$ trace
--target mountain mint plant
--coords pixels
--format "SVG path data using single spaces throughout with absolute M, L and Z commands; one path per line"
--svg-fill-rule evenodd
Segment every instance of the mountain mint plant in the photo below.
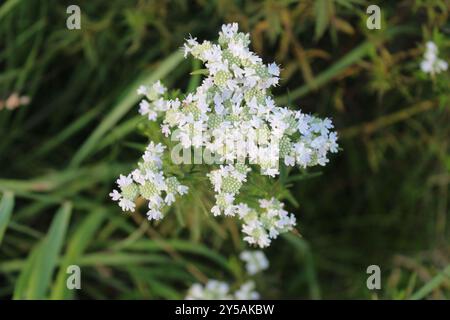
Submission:
M 261 176 L 272 179 L 279 175 L 281 170 L 290 167 L 308 168 L 317 165 L 327 165 L 329 153 L 338 152 L 337 135 L 329 118 L 323 119 L 277 105 L 269 89 L 279 83 L 280 68 L 274 63 L 265 65 L 261 58 L 249 50 L 250 41 L 249 35 L 238 31 L 238 24 L 223 25 L 217 44 L 206 40 L 200 43 L 191 36 L 184 45 L 184 53 L 202 61 L 206 68 L 198 71 L 206 76 L 196 90 L 183 96 L 171 94 L 159 81 L 150 86 L 141 86 L 137 92 L 144 97 L 139 105 L 139 112 L 149 121 L 158 123 L 163 137 L 178 142 L 183 151 L 201 150 L 202 162 L 212 168 L 207 177 L 214 191 L 215 203 L 210 209 L 214 216 L 235 217 L 241 221 L 244 240 L 253 245 L 266 248 L 281 233 L 292 230 L 296 224 L 296 217 L 284 209 L 284 204 L 278 200 L 284 195 L 276 194 L 267 198 L 255 199 L 255 195 L 244 192 L 246 183 L 259 172 Z M 159 143 L 150 142 L 135 170 L 117 180 L 118 190 L 113 190 L 110 195 L 124 211 L 134 211 L 137 197 L 148 200 L 148 220 L 158 220 L 164 217 L 168 207 L 179 197 L 187 193 L 188 189 L 178 177 L 165 172 L 165 164 L 162 160 L 166 147 Z M 178 164 L 190 163 L 190 157 L 180 159 L 172 150 L 171 161 Z

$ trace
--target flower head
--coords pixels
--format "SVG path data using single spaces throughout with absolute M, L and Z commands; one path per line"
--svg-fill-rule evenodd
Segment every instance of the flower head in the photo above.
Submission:
M 442 72 L 448 70 L 448 63 L 443 60 L 438 58 L 438 52 L 439 52 L 438 48 L 434 42 L 428 41 L 426 44 L 426 49 L 424 54 L 424 58 L 420 65 L 423 72 L 428 73 L 434 75 Z
M 265 248 L 281 233 L 291 230 L 296 224 L 296 217 L 284 210 L 282 203 L 275 198 L 261 199 L 259 208 L 253 208 L 241 200 L 249 175 L 257 168 L 262 175 L 273 178 L 280 174 L 280 165 L 304 168 L 318 165 L 323 166 L 328 163 L 330 154 L 338 151 L 337 135 L 329 118 L 324 119 L 277 105 L 270 89 L 279 83 L 280 67 L 275 63 L 265 64 L 261 58 L 250 50 L 250 34 L 239 32 L 238 23 L 222 25 L 217 43 L 209 41 L 200 41 L 190 36 L 184 44 L 184 53 L 202 61 L 206 69 L 206 75 L 201 84 L 192 92 L 180 97 L 170 99 L 167 90 L 159 80 L 150 86 L 140 86 L 137 93 L 144 96 L 139 105 L 139 112 L 150 121 L 158 121 L 162 135 L 178 139 L 183 148 L 196 148 L 206 150 L 223 164 L 206 174 L 214 190 L 215 202 L 210 210 L 213 215 L 236 216 L 241 220 L 244 240 L 253 245 Z M 149 201 L 148 219 L 161 219 L 164 215 L 164 209 L 175 201 L 177 196 L 187 193 L 187 187 L 180 184 L 176 177 L 171 177 L 164 173 L 162 157 L 165 149 L 162 145 L 150 142 L 138 166 L 129 176 L 122 178 L 119 184 L 121 191 L 112 191 L 111 196 L 125 210 L 134 210 L 132 203 L 138 195 Z M 428 57 L 433 58 L 438 50 L 430 44 Z

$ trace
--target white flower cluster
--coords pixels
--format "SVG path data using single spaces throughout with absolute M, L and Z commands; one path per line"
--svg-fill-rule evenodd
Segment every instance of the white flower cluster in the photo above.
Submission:
M 243 239 L 251 244 L 255 244 L 261 247 L 266 247 L 270 245 L 271 239 L 275 239 L 279 234 L 290 230 L 295 226 L 296 222 L 295 216 L 283 209 L 284 204 L 273 198 L 269 200 L 263 199 L 259 200 L 261 210 L 259 212 L 251 208 L 245 203 L 234 204 L 235 197 L 242 185 L 246 180 L 246 176 L 250 169 L 249 167 L 243 164 L 238 163 L 234 165 L 221 166 L 220 169 L 214 170 L 208 175 L 214 187 L 216 193 L 216 205 L 212 207 L 211 211 L 215 217 L 223 213 L 227 216 L 233 216 L 237 215 L 243 222 L 242 230 L 246 235 Z
M 433 75 L 439 73 L 448 69 L 448 63 L 443 60 L 438 58 L 438 52 L 439 52 L 438 48 L 434 42 L 430 41 L 426 43 L 426 50 L 424 54 L 424 58 L 420 65 L 423 72 L 428 73 Z
M 217 280 L 210 280 L 204 285 L 197 283 L 193 284 L 188 291 L 186 299 L 193 300 L 211 300 L 215 299 L 224 300 L 254 300 L 259 299 L 260 295 L 255 290 L 255 284 L 253 280 L 249 280 L 244 283 L 232 294 L 229 286 L 226 282 L 222 282 Z M 249 276 L 252 276 L 268 268 L 269 262 L 263 252 L 259 250 L 255 251 L 243 251 L 240 255 L 241 260 L 246 263 L 245 265 L 246 271 Z
M 238 25 L 234 23 L 229 25 L 224 25 L 219 35 L 219 44 L 214 44 L 209 41 L 203 41 L 200 45 L 195 38 L 188 39 L 184 47 L 185 55 L 190 54 L 204 62 L 207 69 L 208 75 L 194 93 L 190 93 L 183 99 L 165 99 L 159 96 L 167 90 L 159 81 L 149 88 L 143 86 L 137 91 L 147 97 L 140 103 L 140 112 L 151 120 L 156 120 L 158 115 L 164 114 L 161 127 L 164 134 L 169 135 L 173 129 L 184 147 L 205 147 L 209 152 L 220 155 L 220 160 L 228 163 L 243 162 L 248 159 L 250 164 L 258 164 L 262 170 L 262 174 L 274 176 L 279 173 L 278 166 L 281 158 L 287 166 L 297 165 L 304 168 L 315 165 L 325 165 L 328 161 L 328 152 L 337 152 L 337 136 L 329 119 L 322 119 L 283 107 L 277 107 L 268 89 L 279 82 L 279 67 L 274 63 L 265 66 L 260 57 L 249 50 L 249 34 L 238 33 Z
M 162 133 L 180 141 L 183 148 L 195 147 L 203 149 L 205 154 L 213 154 L 218 164 L 225 164 L 207 174 L 214 187 L 216 203 L 210 211 L 215 215 L 237 216 L 243 220 L 243 231 L 246 235 L 244 239 L 251 244 L 266 247 L 280 233 L 292 229 L 295 225 L 295 217 L 283 209 L 283 204 L 274 199 L 260 201 L 260 208 L 256 210 L 243 203 L 236 204 L 235 200 L 247 178 L 252 165 L 259 167 L 262 175 L 273 177 L 279 174 L 280 160 L 287 166 L 297 166 L 304 168 L 316 165 L 325 165 L 328 161 L 328 154 L 338 152 L 337 135 L 329 118 L 322 119 L 283 107 L 277 106 L 269 89 L 278 84 L 280 71 L 275 63 L 265 65 L 260 57 L 249 50 L 249 35 L 238 31 L 238 25 L 234 23 L 222 26 L 217 45 L 207 40 L 200 43 L 194 38 L 189 38 L 184 45 L 185 57 L 189 54 L 203 62 L 207 69 L 207 75 L 200 86 L 183 98 L 168 99 L 165 94 L 167 90 L 159 81 L 149 87 L 141 86 L 137 92 L 145 97 L 140 103 L 139 112 L 151 121 L 160 120 Z M 152 205 L 149 218 L 160 218 L 161 191 L 165 191 L 166 181 L 156 168 L 151 174 L 140 171 L 135 175 L 121 178 L 121 193 L 114 191 L 112 195 L 125 211 L 134 208 L 133 199 L 142 188 L 141 180 L 152 185 L 148 190 L 144 190 Z M 173 201 L 173 192 L 166 203 Z M 185 189 L 181 188 L 178 193 L 184 193 Z
M 257 245 L 262 248 L 270 245 L 272 239 L 276 239 L 280 233 L 283 233 L 292 230 L 296 223 L 296 219 L 294 215 L 289 213 L 283 209 L 284 204 L 274 198 L 269 200 L 263 199 L 259 200 L 261 210 L 260 211 L 250 208 L 246 203 L 241 203 L 236 206 L 238 215 L 244 222 L 242 230 L 246 235 L 243 239 L 249 243 Z
M 209 280 L 204 287 L 201 283 L 197 283 L 193 284 L 188 291 L 186 298 L 188 300 L 227 300 L 232 299 L 232 295 L 229 293 L 230 289 L 228 284 L 226 282 L 222 282 L 217 280 Z
M 135 200 L 139 195 L 148 201 L 148 210 L 147 215 L 149 220 L 153 219 L 157 220 L 163 217 L 162 209 L 167 205 L 171 205 L 175 200 L 175 196 L 187 193 L 188 188 L 180 183 L 176 177 L 169 177 L 165 176 L 162 170 L 162 162 L 161 157 L 166 147 L 159 143 L 150 142 L 146 149 L 141 162 L 137 163 L 139 167 L 126 176 L 121 174 L 117 182 L 120 192 L 115 189 L 110 193 L 111 198 L 118 202 L 123 211 L 135 211 Z
M 256 300 L 260 297 L 259 293 L 255 291 L 255 283 L 250 280 L 241 285 L 241 287 L 233 293 L 230 292 L 230 288 L 227 283 L 216 280 L 209 280 L 204 286 L 198 283 L 193 284 L 188 291 L 186 298 L 188 300 Z
M 220 166 L 220 169 L 214 170 L 209 173 L 208 176 L 214 187 L 216 193 L 216 205 L 211 210 L 215 217 L 223 213 L 228 216 L 234 216 L 236 212 L 236 207 L 233 203 L 236 195 L 239 191 L 242 185 L 246 180 L 247 172 L 251 171 L 248 166 L 239 163 L 235 165 Z
M 246 264 L 246 270 L 249 275 L 254 275 L 261 271 L 266 270 L 269 266 L 269 262 L 266 257 L 262 250 L 257 250 L 255 251 L 243 251 L 240 255 L 241 260 L 245 262 Z

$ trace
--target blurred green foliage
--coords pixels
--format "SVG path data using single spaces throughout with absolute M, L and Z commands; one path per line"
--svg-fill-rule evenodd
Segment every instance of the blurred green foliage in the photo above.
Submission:
M 3 195 L 0 205 L 0 298 L 183 298 L 186 289 L 193 283 L 212 278 L 238 283 L 243 279 L 244 270 L 236 255 L 244 248 L 234 221 L 212 218 L 208 211 L 211 200 L 207 190 L 197 190 L 177 205 L 162 223 L 147 223 L 144 214 L 123 215 L 107 196 L 117 175 L 129 170 L 139 155 L 136 149 L 147 141 L 141 121 L 136 112 L 136 85 L 160 79 L 168 86 L 190 89 L 196 86 L 199 76 L 190 81 L 189 72 L 201 68 L 195 61 L 183 60 L 179 48 L 188 34 L 204 39 L 214 39 L 223 22 L 238 22 L 242 30 L 250 33 L 254 50 L 268 62 L 275 61 L 282 66 L 282 84 L 275 92 L 279 102 L 322 116 L 332 117 L 340 134 L 341 151 L 325 169 L 318 168 L 291 181 L 291 190 L 299 207 L 291 207 L 298 219 L 300 236 L 293 234 L 279 239 L 266 251 L 271 263 L 270 270 L 256 280 L 263 298 L 325 298 L 444 299 L 450 297 L 449 185 L 450 177 L 449 72 L 431 77 L 422 73 L 419 66 L 426 41 L 433 40 L 439 45 L 441 58 L 449 61 L 450 44 L 449 1 L 441 0 L 376 1 L 382 12 L 382 30 L 367 30 L 366 25 L 368 2 L 360 0 L 266 1 L 180 1 L 104 1 L 8 0 L 0 5 L 0 100 L 5 101 L 14 93 L 30 97 L 32 103 L 14 110 L 0 109 L 0 190 Z M 65 285 L 66 267 L 72 264 L 82 266 L 82 291 L 68 291 Z M 382 272 L 382 290 L 370 291 L 366 288 L 366 267 L 372 264 L 380 265 Z M 82 8 L 81 30 L 69 30 L 65 27 L 67 6 L 75 2 Z

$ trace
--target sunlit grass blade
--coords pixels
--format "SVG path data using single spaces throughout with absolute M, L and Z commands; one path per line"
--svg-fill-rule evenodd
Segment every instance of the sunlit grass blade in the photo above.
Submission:
M 29 287 L 31 276 L 34 270 L 34 267 L 36 264 L 37 259 L 41 251 L 43 242 L 39 242 L 30 252 L 25 263 L 21 262 L 16 262 L 17 266 L 21 266 L 17 269 L 21 271 L 18 278 L 15 283 L 14 291 L 13 295 L 13 299 L 26 299 L 29 291 Z M 4 271 L 4 273 L 8 271 L 7 267 Z
M 412 295 L 410 299 L 413 300 L 419 300 L 424 298 L 428 296 L 431 292 L 437 288 L 443 283 L 446 281 L 450 280 L 450 265 L 448 265 L 445 269 L 428 282 L 414 294 Z
M 71 298 L 73 291 L 67 289 L 66 282 L 67 275 L 66 270 L 68 266 L 74 264 L 78 265 L 79 264 L 78 260 L 86 249 L 105 217 L 105 211 L 101 210 L 92 213 L 86 217 L 76 230 L 73 235 L 69 240 L 65 256 L 62 260 L 58 274 L 53 288 L 51 294 L 51 299 L 64 299 Z
M 62 248 L 72 209 L 71 203 L 64 203 L 55 215 L 48 232 L 45 237 L 33 250 L 20 274 L 15 290 L 13 299 L 45 299 L 47 291 L 50 286 L 53 273 L 58 261 L 59 255 Z
M 93 253 L 85 255 L 80 259 L 80 266 L 95 266 L 99 265 L 112 266 L 123 266 L 136 265 L 150 263 L 162 264 L 166 263 L 167 264 L 172 261 L 168 258 L 161 255 L 151 255 L 147 253 L 145 254 L 126 253 L 104 252 L 97 253 Z
M 10 220 L 11 215 L 14 205 L 14 194 L 10 192 L 5 192 L 0 203 L 0 246 L 7 227 Z
M 3 18 L 3 17 L 7 15 L 10 11 L 14 9 L 14 7 L 20 3 L 22 1 L 20 0 L 8 0 L 10 1 L 6 1 L 1 7 L 0 5 L 0 22 Z

